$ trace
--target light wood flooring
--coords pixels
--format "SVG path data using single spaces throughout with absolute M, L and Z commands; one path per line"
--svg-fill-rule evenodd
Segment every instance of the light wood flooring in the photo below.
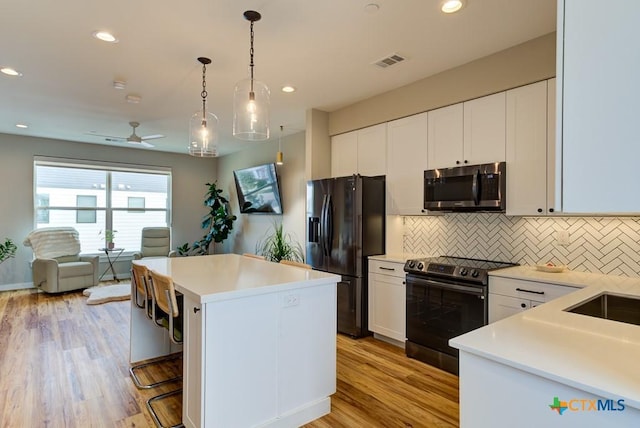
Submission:
M 0 292 L 0 427 L 155 427 L 144 404 L 153 395 L 179 388 L 179 382 L 150 390 L 138 390 L 133 384 L 128 373 L 129 320 L 130 302 L 114 302 L 92 306 L 86 304 L 81 292 L 50 295 L 29 290 Z M 338 334 L 337 391 L 332 397 L 332 413 L 309 424 L 307 428 L 373 427 L 458 427 L 458 377 L 405 357 L 403 350 L 370 337 L 356 340 Z M 151 378 L 168 376 L 181 370 L 181 364 L 174 362 L 165 364 L 148 372 Z M 174 422 L 180 418 L 180 396 L 167 405 L 164 417 Z

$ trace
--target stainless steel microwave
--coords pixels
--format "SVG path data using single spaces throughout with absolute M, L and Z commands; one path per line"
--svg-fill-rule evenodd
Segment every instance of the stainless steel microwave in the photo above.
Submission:
M 479 211 L 504 212 L 506 208 L 505 196 L 506 190 L 506 162 L 493 163 L 428 170 L 424 172 L 424 206 L 425 210 L 442 211 Z

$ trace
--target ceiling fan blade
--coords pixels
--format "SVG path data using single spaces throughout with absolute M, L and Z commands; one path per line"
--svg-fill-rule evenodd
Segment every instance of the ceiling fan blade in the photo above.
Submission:
M 85 135 L 97 137 L 108 139 L 106 140 L 110 141 L 122 141 L 126 140 L 126 137 L 120 137 L 116 136 L 99 134 L 89 132 L 83 134 Z
M 145 141 L 126 141 L 129 143 L 135 145 L 146 147 L 150 148 L 155 147 L 154 145 Z
M 154 134 L 152 135 L 140 137 L 143 139 L 141 140 L 149 140 L 163 138 L 165 137 L 165 135 L 159 134 Z

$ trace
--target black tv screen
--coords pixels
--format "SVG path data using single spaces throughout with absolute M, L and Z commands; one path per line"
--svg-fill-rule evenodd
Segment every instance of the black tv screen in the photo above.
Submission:
M 282 214 L 282 206 L 278 178 L 276 172 L 276 168 L 274 163 L 267 164 L 233 171 L 240 209 L 240 213 Z

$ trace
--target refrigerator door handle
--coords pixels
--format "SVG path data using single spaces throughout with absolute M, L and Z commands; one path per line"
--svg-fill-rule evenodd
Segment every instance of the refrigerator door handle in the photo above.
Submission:
M 333 205 L 331 195 L 328 195 L 327 198 L 326 219 L 327 227 L 325 236 L 326 240 L 327 256 L 331 255 L 331 250 L 333 246 L 333 234 L 334 230 L 333 213 Z
M 320 223 L 321 231 L 322 243 L 321 241 L 322 247 L 322 252 L 324 256 L 328 256 L 326 247 L 327 242 L 326 238 L 328 226 L 327 223 L 327 214 L 326 210 L 327 206 L 327 196 L 326 193 L 323 197 L 323 201 L 321 211 Z

